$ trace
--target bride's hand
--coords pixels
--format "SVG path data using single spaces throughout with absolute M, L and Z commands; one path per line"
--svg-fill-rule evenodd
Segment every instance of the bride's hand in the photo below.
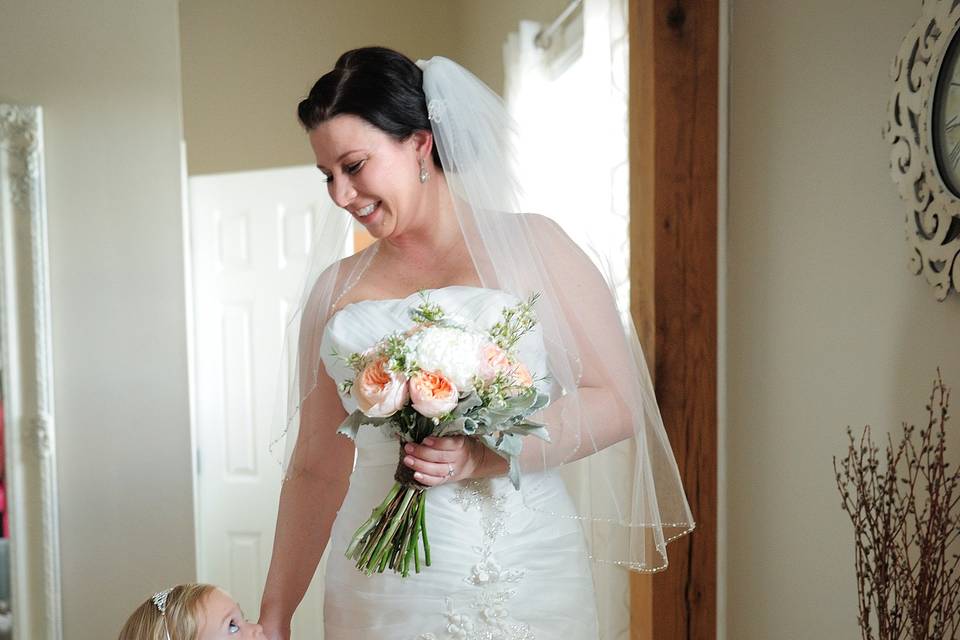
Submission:
M 463 436 L 429 437 L 420 444 L 409 443 L 404 446 L 404 464 L 414 470 L 414 480 L 426 486 L 435 486 L 444 483 L 503 474 L 507 469 L 507 462 L 495 454 L 488 455 L 488 449 L 471 438 Z

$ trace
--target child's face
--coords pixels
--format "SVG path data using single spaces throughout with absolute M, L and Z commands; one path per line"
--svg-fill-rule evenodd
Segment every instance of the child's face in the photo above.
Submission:
M 225 639 L 238 640 L 259 639 L 265 637 L 260 624 L 250 623 L 245 620 L 238 605 L 226 592 L 218 588 L 205 596 L 200 613 L 197 640 L 218 640 Z

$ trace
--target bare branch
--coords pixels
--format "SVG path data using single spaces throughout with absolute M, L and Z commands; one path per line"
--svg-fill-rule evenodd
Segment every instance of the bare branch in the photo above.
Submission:
M 854 530 L 856 575 L 858 592 L 858 617 L 862 640 L 958 640 L 960 624 L 960 470 L 954 470 L 946 459 L 946 424 L 949 418 L 949 390 L 944 386 L 938 369 L 926 407 L 928 423 L 922 430 L 903 422 L 899 441 L 888 434 L 881 466 L 879 448 L 873 441 L 869 425 L 856 439 L 848 426 L 847 432 L 849 443 L 846 457 L 833 463 L 843 511 L 850 517 Z

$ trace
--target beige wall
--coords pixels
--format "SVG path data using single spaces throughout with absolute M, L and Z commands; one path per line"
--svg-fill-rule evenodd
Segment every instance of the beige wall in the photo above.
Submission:
M 503 92 L 503 61 L 502 46 L 508 34 L 516 30 L 520 20 L 534 20 L 548 25 L 568 6 L 569 0 L 487 0 L 481 3 L 474 0 L 457 0 L 457 17 L 459 32 L 458 60 L 498 93 Z
M 278 3 L 224 0 L 182 0 L 180 12 L 183 90 L 184 131 L 188 147 L 188 171 L 192 175 L 314 163 L 313 158 L 295 116 L 296 105 L 320 75 L 331 68 L 339 54 L 354 47 L 378 44 L 398 49 L 413 58 L 445 55 L 462 63 L 500 93 L 503 84 L 502 43 L 522 18 L 550 22 L 566 5 L 568 0 L 493 0 L 489 2 L 417 0 L 359 0 L 351 3 L 305 0 L 288 0 Z
M 354 2 L 287 0 L 277 3 L 225 0 L 182 0 L 181 25 L 185 137 L 188 144 L 188 169 L 191 175 L 314 163 L 313 157 L 296 117 L 296 105 L 322 73 L 331 69 L 339 54 L 354 47 L 379 44 L 400 50 L 415 59 L 432 55 L 454 56 L 457 45 L 454 3 L 429 0 L 358 0 Z
M 113 637 L 136 602 L 161 586 L 192 579 L 195 574 L 192 510 L 179 168 L 180 84 L 176 1 L 132 3 L 121 0 L 92 0 L 82 3 L 45 0 L 2 0 L 0 10 L 0 101 L 43 106 L 45 123 L 56 415 L 60 497 L 64 629 L 67 640 L 100 640 Z
M 856 638 L 857 632 L 851 529 L 835 487 L 831 457 L 845 452 L 845 425 L 897 428 L 903 418 L 919 422 L 937 365 L 942 365 L 945 381 L 960 389 L 960 295 L 938 304 L 925 281 L 908 274 L 902 207 L 888 173 L 888 148 L 880 133 L 892 84 L 887 71 L 903 37 L 919 13 L 919 1 L 885 2 L 881 13 L 875 0 L 830 1 L 736 0 L 732 16 L 729 169 L 727 342 L 728 426 L 727 637 L 733 640 Z

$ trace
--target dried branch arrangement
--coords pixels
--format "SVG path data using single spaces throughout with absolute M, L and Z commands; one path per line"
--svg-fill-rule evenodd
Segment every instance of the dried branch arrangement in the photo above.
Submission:
M 904 422 L 901 437 L 896 441 L 889 434 L 882 458 L 879 446 L 874 443 L 869 425 L 857 439 L 848 427 L 849 447 L 846 458 L 833 460 L 837 484 L 842 497 L 842 508 L 850 516 L 855 536 L 855 561 L 859 609 L 858 619 L 863 640 L 931 640 L 956 639 L 960 630 L 960 580 L 957 542 L 960 535 L 960 514 L 957 509 L 960 498 L 960 471 L 953 470 L 946 458 L 946 428 L 949 405 L 949 389 L 944 387 L 939 370 L 927 405 L 928 423 L 922 430 Z

